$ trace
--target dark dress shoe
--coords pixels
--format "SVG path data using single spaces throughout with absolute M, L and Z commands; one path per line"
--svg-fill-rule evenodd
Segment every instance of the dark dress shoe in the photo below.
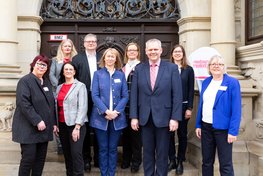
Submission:
M 84 165 L 84 170 L 88 172 L 92 171 L 91 170 L 91 166 L 90 162 L 86 162 Z
M 176 169 L 176 162 L 177 161 L 173 160 L 169 162 L 171 163 L 168 164 L 168 172 L 169 172 L 174 169 Z
M 137 173 L 139 171 L 139 167 L 136 166 L 132 166 L 131 169 L 131 173 Z
M 176 174 L 178 175 L 182 175 L 184 171 L 183 165 L 183 161 L 180 161 L 179 159 L 176 169 Z
M 99 168 L 99 163 L 98 162 L 94 162 L 94 166 L 95 168 Z
M 126 163 L 122 163 L 121 166 L 122 169 L 126 169 L 130 167 L 130 164 Z
M 57 153 L 58 155 L 62 155 L 63 154 L 63 150 L 62 147 L 58 147 L 57 149 Z

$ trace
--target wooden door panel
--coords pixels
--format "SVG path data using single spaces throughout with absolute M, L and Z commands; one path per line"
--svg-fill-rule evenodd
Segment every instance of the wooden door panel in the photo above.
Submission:
M 147 22 L 141 23 L 143 22 L 134 23 L 136 22 L 118 22 L 114 23 L 108 22 L 50 22 L 44 22 L 41 27 L 42 34 L 41 35 L 41 53 L 45 54 L 50 58 L 56 56 L 56 51 L 60 41 L 53 42 L 48 39 L 51 34 L 63 34 L 68 35 L 68 38 L 72 39 L 78 52 L 84 51 L 83 42 L 85 35 L 89 33 L 93 33 L 97 35 L 98 39 L 98 47 L 97 51 L 101 53 L 108 47 L 114 47 L 120 52 L 123 57 L 124 53 L 125 46 L 130 42 L 137 42 L 141 47 L 141 52 L 142 60 L 146 60 L 145 51 L 145 42 L 152 38 L 156 38 L 161 40 L 163 45 L 163 49 L 162 58 L 169 59 L 171 49 L 173 45 L 177 44 L 179 40 L 178 33 L 178 27 L 176 23 L 172 22 L 159 23 Z

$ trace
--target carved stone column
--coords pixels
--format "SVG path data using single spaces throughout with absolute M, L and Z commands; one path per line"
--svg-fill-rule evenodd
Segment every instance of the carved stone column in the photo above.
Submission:
M 20 77 L 19 73 L 22 71 L 20 71 L 16 61 L 17 55 L 17 48 L 18 44 L 17 39 L 17 13 L 16 15 L 17 9 L 16 10 L 17 5 L 17 1 L 15 0 L 10 0 L 3 3 L 1 3 L 0 12 L 0 19 L 2 26 L 1 24 L 0 31 L 0 54 L 1 52 L 0 61 L 0 104 L 6 101 L 6 100 L 10 101 L 10 95 L 15 95 L 15 90 L 17 81 Z
M 17 0 L 18 7 L 17 21 L 18 25 L 17 30 L 18 41 L 19 43 L 17 52 L 18 52 L 17 62 L 21 67 L 22 73 L 26 75 L 29 71 L 29 65 L 35 56 L 40 53 L 41 40 L 40 33 L 41 33 L 40 28 L 41 23 L 42 25 L 43 19 L 39 16 L 39 12 L 42 4 L 42 0 Z
M 236 65 L 235 60 L 235 47 L 236 43 L 235 38 L 235 23 L 234 4 L 234 0 L 212 0 L 211 3 L 211 46 L 219 51 L 225 59 L 225 64 L 226 62 L 227 66 L 232 66 Z
M 197 1 L 189 0 L 182 0 L 184 1 L 179 1 L 179 6 L 181 10 L 181 17 L 182 18 L 177 21 L 179 28 L 179 33 L 178 31 L 179 36 L 180 44 L 184 46 L 187 56 L 189 56 L 191 52 L 201 47 L 210 45 L 210 23 L 211 19 L 210 14 L 210 8 L 211 4 L 210 0 L 201 0 Z
M 18 45 L 16 33 L 17 33 L 17 24 L 16 5 L 16 0 L 10 0 L 3 3 L 1 3 L 0 12 L 0 20 L 2 24 L 0 30 L 0 51 L 1 55 L 0 60 L 0 64 L 16 64 L 16 60 L 17 54 L 16 49 L 17 51 L 17 43 Z

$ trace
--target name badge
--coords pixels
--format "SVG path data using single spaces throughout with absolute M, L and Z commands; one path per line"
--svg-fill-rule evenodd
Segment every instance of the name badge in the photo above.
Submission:
M 43 87 L 44 92 L 45 91 L 49 91 L 48 87 Z
M 121 83 L 121 80 L 119 79 L 114 79 L 114 82 L 117 83 Z
M 220 85 L 219 90 L 226 91 L 227 90 L 227 86 L 221 86 Z

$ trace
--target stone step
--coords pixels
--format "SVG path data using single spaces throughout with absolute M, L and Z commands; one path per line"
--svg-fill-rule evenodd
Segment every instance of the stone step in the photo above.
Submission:
M 43 173 L 43 176 L 65 176 L 66 174 L 66 172 L 64 162 L 46 162 L 45 165 Z M 0 164 L 0 176 L 17 176 L 19 165 L 20 164 Z M 141 167 L 138 173 L 134 174 L 130 172 L 130 169 L 122 169 L 119 167 L 117 167 L 116 176 L 143 176 L 143 168 Z M 198 171 L 193 166 L 188 163 L 186 163 L 185 162 L 184 167 L 185 168 L 183 176 L 196 176 L 198 175 Z M 99 176 L 100 174 L 100 172 L 98 168 L 92 168 L 92 171 L 89 173 L 85 173 L 85 176 Z M 174 176 L 175 174 L 175 170 L 171 170 L 173 171 L 169 172 L 168 176 Z
M 17 176 L 19 165 L 21 155 L 20 152 L 20 147 L 18 143 L 12 142 L 11 137 L 11 132 L 0 132 L 0 176 Z M 56 146 L 55 142 L 50 142 L 49 144 L 47 156 L 43 173 L 43 176 L 65 176 L 66 174 L 63 155 L 57 155 L 56 150 Z M 131 173 L 129 168 L 127 169 L 121 169 L 120 166 L 120 161 L 117 168 L 116 176 L 143 176 L 143 170 L 142 165 L 138 173 L 134 174 Z M 198 176 L 198 170 L 192 166 L 189 162 L 184 162 L 184 172 L 183 176 Z M 93 167 L 91 173 L 85 173 L 85 176 L 99 176 L 100 172 L 98 168 Z M 175 176 L 175 170 L 172 170 L 169 174 L 169 176 Z M 121 147 L 120 150 L 121 153 Z

